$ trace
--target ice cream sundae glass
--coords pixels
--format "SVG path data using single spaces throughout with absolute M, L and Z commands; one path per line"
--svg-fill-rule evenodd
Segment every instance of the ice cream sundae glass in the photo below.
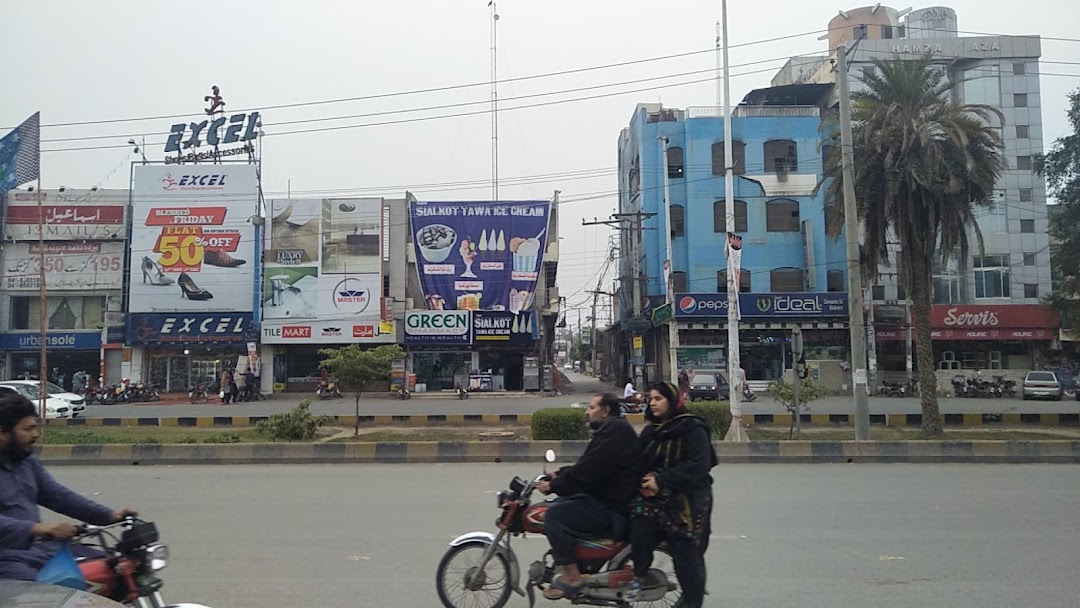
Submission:
M 459 276 L 467 278 L 478 278 L 471 270 L 472 264 L 477 255 L 477 243 L 467 238 L 462 240 L 459 248 L 459 252 L 465 265 L 465 271 Z

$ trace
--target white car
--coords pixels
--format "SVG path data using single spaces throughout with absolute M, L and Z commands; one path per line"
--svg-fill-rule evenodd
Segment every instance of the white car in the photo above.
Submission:
M 71 419 L 84 414 L 86 409 L 84 396 L 75 393 L 66 391 L 61 387 L 50 382 L 45 382 L 48 399 L 58 399 L 68 403 Z M 35 380 L 13 380 L 0 382 L 0 386 L 24 387 L 18 390 L 25 393 L 30 392 L 26 396 L 32 400 L 37 400 L 40 382 Z
M 46 409 L 45 419 L 61 419 L 71 417 L 71 406 L 67 401 L 54 397 L 47 397 L 45 405 Z M 36 407 L 39 406 L 37 395 L 38 393 L 36 389 L 32 393 L 23 386 L 11 385 L 3 382 L 0 386 L 0 397 L 10 393 L 19 394 L 31 400 Z

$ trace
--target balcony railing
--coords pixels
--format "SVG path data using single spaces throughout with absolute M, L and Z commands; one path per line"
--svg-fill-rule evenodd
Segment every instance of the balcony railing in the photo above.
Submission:
M 732 116 L 736 118 L 779 118 L 802 117 L 819 117 L 819 110 L 818 106 L 735 106 Z M 698 118 L 711 117 L 718 118 L 723 116 L 723 108 L 715 106 L 697 106 L 686 108 L 685 113 L 687 118 Z

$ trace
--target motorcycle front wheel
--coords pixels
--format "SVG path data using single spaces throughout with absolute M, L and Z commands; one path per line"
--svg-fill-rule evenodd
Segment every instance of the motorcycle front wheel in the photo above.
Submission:
M 669 582 L 678 583 L 674 568 L 674 559 L 667 546 L 662 544 L 654 550 L 653 561 L 651 568 L 662 571 Z M 667 593 L 660 599 L 652 602 L 638 601 L 632 603 L 633 608 L 683 608 L 681 587 Z M 611 565 L 611 570 L 621 570 L 630 566 L 631 562 L 629 554 L 625 558 Z
M 478 571 L 477 566 L 489 545 L 481 542 L 471 542 L 449 549 L 438 565 L 436 580 L 437 592 L 443 606 L 447 608 L 502 608 L 508 602 L 511 591 L 510 582 L 510 569 L 506 558 L 498 552 L 489 560 L 483 571 Z M 466 584 L 466 579 L 470 579 L 471 584 Z

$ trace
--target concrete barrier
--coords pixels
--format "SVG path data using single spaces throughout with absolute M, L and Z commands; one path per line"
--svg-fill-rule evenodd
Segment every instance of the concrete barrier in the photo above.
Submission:
M 575 461 L 588 443 L 581 441 L 508 441 L 501 442 L 371 442 L 236 444 L 49 445 L 40 447 L 40 458 L 50 465 L 165 465 L 200 464 L 376 463 L 528 463 L 539 466 L 547 449 L 555 450 L 561 462 Z M 715 443 L 720 463 L 1063 463 L 1080 464 L 1080 441 L 769 441 L 742 443 Z
M 49 426 L 102 427 L 133 426 L 146 427 L 251 427 L 269 416 L 200 416 L 196 417 L 159 417 L 53 419 L 48 421 Z M 399 426 L 471 426 L 530 425 L 532 414 L 439 414 L 435 415 L 382 415 L 360 416 L 360 427 Z M 1080 413 L 969 413 L 965 414 L 946 414 L 941 417 L 945 426 L 988 426 L 999 425 L 1022 426 L 1063 426 L 1080 425 Z M 802 414 L 802 423 L 813 426 L 854 426 L 853 414 Z M 872 414 L 869 421 L 874 425 L 901 426 L 920 426 L 922 414 Z M 792 414 L 755 414 L 745 417 L 751 424 L 789 426 L 792 420 Z M 334 416 L 336 424 L 345 427 L 353 427 L 356 416 Z M 625 417 L 633 424 L 644 424 L 643 414 L 630 414 Z

